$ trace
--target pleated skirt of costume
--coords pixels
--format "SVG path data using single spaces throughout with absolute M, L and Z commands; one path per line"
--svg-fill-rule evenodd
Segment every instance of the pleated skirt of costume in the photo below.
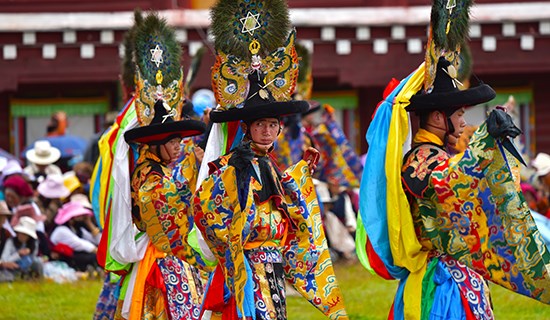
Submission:
M 448 320 L 490 320 L 494 318 L 487 284 L 483 277 L 462 263 L 444 254 L 432 258 L 428 263 L 418 295 L 421 295 L 421 319 Z M 393 308 L 388 318 L 397 320 L 406 318 L 404 314 L 404 306 L 407 302 L 407 296 L 403 294 L 406 281 L 401 281 Z
M 287 319 L 286 304 L 285 278 L 283 269 L 282 256 L 278 249 L 273 247 L 261 247 L 245 251 L 245 255 L 248 259 L 252 272 L 252 277 L 254 285 L 254 300 L 256 311 L 256 319 L 277 320 Z
M 117 307 L 118 291 L 119 282 L 111 282 L 111 274 L 107 273 L 105 277 L 104 283 L 99 297 L 96 306 L 96 310 L 93 319 L 96 320 L 107 320 L 114 319 L 115 312 Z
M 162 258 L 158 258 L 149 271 L 145 282 L 143 293 L 143 297 L 135 297 L 127 296 L 126 299 L 137 299 L 143 301 L 141 315 L 140 319 L 157 320 L 163 320 L 198 319 L 200 314 L 200 310 L 204 293 L 203 281 L 199 270 L 183 261 L 171 255 Z M 119 299 L 115 315 L 115 319 L 122 320 L 121 311 L 123 301 Z
M 245 297 L 252 297 L 253 303 L 245 312 L 252 312 L 243 316 L 237 309 L 234 293 L 230 292 L 224 282 L 223 273 L 219 267 L 215 271 L 210 282 L 209 287 L 205 296 L 204 307 L 204 314 L 202 319 L 217 320 L 237 320 L 244 319 L 248 320 L 253 319 L 253 313 L 256 320 L 280 320 L 287 319 L 286 306 L 285 280 L 282 261 L 282 256 L 278 248 L 274 247 L 259 247 L 244 251 L 246 262 L 250 267 L 247 274 L 248 280 L 253 284 L 250 286 L 245 286 L 244 293 Z

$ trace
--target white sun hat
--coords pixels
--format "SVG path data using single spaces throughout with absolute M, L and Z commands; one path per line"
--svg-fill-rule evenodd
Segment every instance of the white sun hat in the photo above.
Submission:
M 36 227 L 37 225 L 36 221 L 32 218 L 27 216 L 24 216 L 20 218 L 18 222 L 13 228 L 14 231 L 26 234 L 34 239 L 37 239 Z
M 550 171 L 550 155 L 549 155 L 545 153 L 538 153 L 534 160 L 532 161 L 532 165 L 536 170 L 536 175 L 540 177 L 547 175 Z
M 52 146 L 49 141 L 45 140 L 39 140 L 34 143 L 34 149 L 29 149 L 26 153 L 26 157 L 29 162 L 40 165 L 46 165 L 51 164 L 55 162 L 60 158 L 61 154 L 60 150 Z

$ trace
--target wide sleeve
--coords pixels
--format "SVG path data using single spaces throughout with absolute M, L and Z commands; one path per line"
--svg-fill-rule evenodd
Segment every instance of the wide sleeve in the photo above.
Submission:
M 185 194 L 189 194 L 187 200 L 190 196 L 189 190 L 185 191 L 183 185 L 178 185 L 171 177 L 155 172 L 150 172 L 139 187 L 137 204 L 139 208 L 141 222 L 145 224 L 145 230 L 154 246 L 159 250 L 166 253 L 171 253 L 177 257 L 184 260 L 190 264 L 200 266 L 205 265 L 199 253 L 194 250 L 191 246 L 187 244 L 187 238 L 192 226 L 192 219 L 189 218 L 190 213 L 188 200 L 184 201 Z
M 331 319 L 348 319 L 344 306 L 343 296 L 338 286 L 332 265 L 326 239 L 323 228 L 316 194 L 310 172 L 306 162 L 302 160 L 285 171 L 281 181 L 285 190 L 287 210 L 293 226 L 288 233 L 283 252 L 285 276 L 297 291 L 324 314 Z
M 244 232 L 245 225 L 250 225 L 254 216 L 255 206 L 252 194 L 254 190 L 258 190 L 261 186 L 254 178 L 250 178 L 247 190 L 237 190 L 235 168 L 231 166 L 224 166 L 204 180 L 192 199 L 194 217 L 197 228 L 201 231 L 207 244 L 219 262 L 218 266 L 223 270 L 226 285 L 235 295 L 237 307 L 242 310 L 245 298 L 245 285 L 249 276 L 247 272 L 243 246 L 249 235 Z M 243 192 L 246 196 L 246 203 L 240 204 L 238 193 Z
M 484 123 L 475 133 L 466 151 L 451 158 L 437 166 L 432 173 L 428 195 L 431 205 L 424 205 L 421 200 L 419 208 L 426 231 L 434 247 L 465 264 L 487 279 L 516 292 L 550 304 L 550 255 L 533 220 L 528 206 L 519 188 L 519 177 L 518 162 L 499 142 L 489 135 Z

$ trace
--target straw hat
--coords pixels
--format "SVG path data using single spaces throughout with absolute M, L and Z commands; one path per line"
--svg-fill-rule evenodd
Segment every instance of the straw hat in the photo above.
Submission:
M 61 225 L 65 223 L 71 219 L 75 217 L 86 215 L 93 216 L 93 212 L 89 209 L 84 207 L 81 203 L 72 201 L 65 204 L 59 209 L 54 221 L 56 224 Z
M 18 222 L 13 228 L 14 232 L 19 232 L 27 235 L 33 238 L 33 239 L 37 239 L 36 226 L 37 224 L 35 220 L 30 217 L 24 216 L 20 218 Z
M 65 198 L 69 196 L 71 191 L 64 185 L 64 180 L 62 175 L 58 174 L 48 174 L 45 180 L 40 183 L 37 188 L 37 191 L 43 196 L 50 199 L 60 199 Z
M 547 175 L 550 171 L 550 155 L 549 155 L 545 153 L 538 153 L 534 160 L 532 162 L 533 167 L 535 167 L 536 171 L 536 175 L 540 177 Z
M 27 151 L 26 156 L 27 160 L 32 163 L 40 165 L 46 165 L 51 164 L 55 162 L 60 158 L 61 154 L 60 150 L 52 146 L 49 141 L 45 140 L 39 140 L 34 143 L 34 148 Z
M 84 194 L 79 193 L 72 195 L 70 198 L 70 202 L 76 202 L 80 204 L 85 208 L 92 210 L 92 205 L 89 200 L 87 196 Z

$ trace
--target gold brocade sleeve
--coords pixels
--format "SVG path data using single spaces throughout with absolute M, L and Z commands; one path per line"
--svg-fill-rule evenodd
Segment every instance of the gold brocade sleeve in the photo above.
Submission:
M 331 319 L 348 319 L 344 304 L 343 297 L 336 280 L 321 219 L 317 197 L 309 169 L 306 162 L 302 160 L 295 165 L 287 169 L 283 175 L 282 182 L 285 189 L 288 213 L 295 227 L 289 231 L 283 253 L 284 257 L 284 267 L 286 276 L 295 289 L 313 305 Z
M 170 253 L 190 264 L 200 267 L 205 266 L 199 253 L 194 250 L 187 242 L 187 238 L 192 226 L 192 217 L 190 212 L 188 202 L 191 196 L 186 196 L 185 188 L 180 188 L 181 186 L 168 175 L 161 176 L 158 172 L 152 172 L 148 173 L 141 171 L 145 176 L 139 188 L 136 203 L 139 208 L 141 223 L 141 227 L 144 228 L 154 246 L 159 250 L 165 253 Z

